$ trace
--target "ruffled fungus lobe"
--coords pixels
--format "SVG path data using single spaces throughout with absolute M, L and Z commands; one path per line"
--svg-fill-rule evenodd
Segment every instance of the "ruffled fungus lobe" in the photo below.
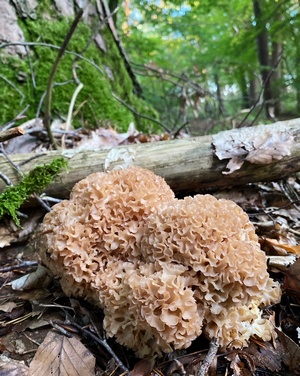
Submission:
M 55 274 L 61 278 L 61 283 L 66 294 L 91 298 L 96 292 L 89 285 L 95 281 L 98 271 L 102 272 L 109 260 L 114 258 L 136 262 L 139 257 L 139 245 L 142 228 L 147 217 L 156 210 L 163 203 L 174 199 L 174 193 L 163 179 L 149 171 L 138 167 L 133 167 L 126 170 L 116 170 L 109 173 L 95 173 L 82 180 L 75 185 L 68 200 L 63 201 L 52 208 L 51 212 L 46 215 L 43 222 L 42 230 L 45 236 L 38 240 L 46 243 L 42 248 L 48 250 L 42 253 L 42 260 Z
M 177 200 L 165 181 L 148 171 L 135 166 L 125 170 L 93 174 L 76 184 L 69 200 L 56 205 L 45 217 L 42 227 L 41 245 L 43 262 L 60 278 L 65 293 L 70 296 L 85 297 L 100 306 L 105 313 L 104 324 L 107 334 L 115 337 L 118 342 L 134 350 L 139 357 L 186 348 L 203 332 L 209 338 L 218 337 L 221 346 L 232 345 L 239 348 L 246 344 L 252 334 L 267 340 L 271 338 L 271 323 L 262 317 L 261 307 L 278 302 L 280 295 L 279 285 L 270 278 L 267 272 L 266 257 L 259 247 L 258 239 L 246 213 L 232 201 L 218 200 L 208 194 Z
M 250 336 L 259 333 L 264 340 L 270 339 L 271 330 L 269 321 L 261 318 L 260 306 L 265 306 L 278 301 L 280 294 L 279 284 L 270 279 L 267 270 L 266 256 L 260 248 L 254 228 L 245 212 L 232 201 L 217 199 L 210 195 L 199 195 L 170 203 L 149 217 L 145 225 L 144 234 L 141 243 L 143 261 L 147 263 L 174 264 L 184 265 L 188 270 L 182 275 L 188 280 L 187 287 L 193 291 L 198 309 L 204 311 L 204 329 L 209 338 L 218 337 L 221 346 L 231 345 L 240 347 L 246 344 Z

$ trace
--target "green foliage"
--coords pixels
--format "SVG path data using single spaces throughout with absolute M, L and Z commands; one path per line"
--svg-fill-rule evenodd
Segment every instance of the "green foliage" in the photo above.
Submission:
M 250 86 L 254 87 L 255 81 L 261 74 L 261 68 L 258 61 L 257 38 L 261 30 L 255 21 L 252 1 L 242 0 L 187 0 L 183 2 L 178 0 L 157 1 L 153 0 L 132 0 L 131 5 L 131 14 L 129 20 L 120 14 L 119 25 L 128 24 L 122 40 L 130 54 L 133 63 L 156 66 L 157 70 L 171 71 L 178 76 L 185 73 L 191 81 L 212 94 L 201 98 L 201 107 L 197 109 L 199 119 L 203 118 L 219 116 L 217 104 L 213 113 L 205 109 L 211 109 L 211 100 L 217 101 L 217 78 L 223 97 L 224 110 L 221 116 L 230 117 L 236 114 L 242 109 L 250 107 L 255 101 L 250 101 Z M 284 1 L 274 1 L 260 1 L 263 23 L 268 31 L 270 66 L 275 64 L 271 62 L 273 42 L 283 43 L 282 75 L 273 88 L 280 86 L 280 97 L 285 111 L 291 107 L 290 98 L 295 98 L 298 90 L 299 106 L 300 111 L 300 67 L 299 63 L 300 53 L 299 40 L 300 24 L 300 12 L 299 3 L 290 0 Z M 180 80 L 173 84 L 145 69 L 139 68 L 139 78 L 143 85 L 146 99 L 159 111 L 163 121 L 174 120 L 180 116 Z M 261 82 L 257 84 L 254 99 L 258 99 L 261 89 Z M 194 113 L 190 110 L 186 112 L 187 120 L 194 121 Z M 261 117 L 261 121 L 266 121 Z
M 77 98 L 74 111 L 76 115 L 72 122 L 75 127 L 83 127 L 96 128 L 100 126 L 113 126 L 120 131 L 126 131 L 130 122 L 134 122 L 140 130 L 147 131 L 151 128 L 148 121 L 135 116 L 131 111 L 122 105 L 112 96 L 113 92 L 135 110 L 156 118 L 157 114 L 147 103 L 133 94 L 133 85 L 121 58 L 115 58 L 119 55 L 117 47 L 107 27 L 100 31 L 106 42 L 107 53 L 102 52 L 91 40 L 94 31 L 88 26 L 81 22 L 75 31 L 67 49 L 83 56 L 91 62 L 86 61 L 66 52 L 61 61 L 56 75 L 52 96 L 52 116 L 66 117 L 72 96 L 76 88 L 72 72 L 73 63 L 76 65 L 76 74 L 84 86 Z M 24 59 L 13 58 L 4 54 L 0 54 L 0 74 L 11 82 L 1 82 L 0 100 L 3 107 L 0 116 L 0 124 L 10 121 L 28 104 L 30 106 L 26 113 L 27 118 L 35 118 L 41 99 L 45 93 L 50 72 L 59 50 L 48 46 L 38 46 L 30 47 L 30 61 L 28 56 Z M 39 19 L 22 21 L 22 27 L 27 41 L 51 44 L 60 47 L 70 27 L 70 20 L 62 18 L 48 20 L 37 17 Z M 16 92 L 16 88 L 22 92 L 25 98 L 21 101 L 20 95 Z M 21 73 L 25 80 L 19 78 Z M 43 6 L 40 4 L 40 14 Z M 36 85 L 32 85 L 34 78 Z
M 34 193 L 39 194 L 49 185 L 62 169 L 67 168 L 67 161 L 61 157 L 59 158 L 55 158 L 50 164 L 46 164 L 42 166 L 37 166 L 26 175 L 24 176 L 19 184 L 14 186 L 8 186 L 4 192 L 0 194 L 0 220 L 5 215 L 10 215 L 16 224 L 19 226 L 20 222 L 17 212 L 21 205 L 25 202 L 28 197 Z

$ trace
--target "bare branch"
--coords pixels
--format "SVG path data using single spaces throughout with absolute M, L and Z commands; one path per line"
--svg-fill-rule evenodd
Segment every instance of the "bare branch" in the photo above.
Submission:
M 157 120 L 153 118 L 146 116 L 148 115 L 144 115 L 140 113 L 139 113 L 124 101 L 117 96 L 116 94 L 112 93 L 112 96 L 126 107 L 133 113 L 137 116 L 143 118 L 144 118 L 150 121 L 160 125 L 161 127 L 169 133 L 171 133 L 171 132 L 164 124 Z
M 210 343 L 208 352 L 204 360 L 199 369 L 198 374 L 197 376 L 206 376 L 208 372 L 210 367 L 214 360 L 218 350 L 218 342 L 217 338 L 213 338 Z
M 51 128 L 50 120 L 51 114 L 51 109 L 52 87 L 53 83 L 56 72 L 62 57 L 77 26 L 83 14 L 83 9 L 80 9 L 73 22 L 68 33 L 67 34 L 57 56 L 48 80 L 46 95 L 46 103 L 44 121 L 44 125 L 47 131 L 49 139 L 53 147 L 57 149 L 56 141 L 52 133 Z

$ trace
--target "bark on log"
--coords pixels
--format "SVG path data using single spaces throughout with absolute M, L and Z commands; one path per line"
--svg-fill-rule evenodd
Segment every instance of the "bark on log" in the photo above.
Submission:
M 213 136 L 198 137 L 153 143 L 128 145 L 96 150 L 82 151 L 75 150 L 59 151 L 52 151 L 41 157 L 33 160 L 22 166 L 23 172 L 27 172 L 37 165 L 51 162 L 53 158 L 63 155 L 69 160 L 69 170 L 60 174 L 52 185 L 46 190 L 47 194 L 56 197 L 67 197 L 74 184 L 89 174 L 98 171 L 110 170 L 123 163 L 138 165 L 148 169 L 165 178 L 167 182 L 177 194 L 184 194 L 201 192 L 234 186 L 243 185 L 247 183 L 279 180 L 300 171 L 300 119 L 293 120 L 255 127 L 255 139 L 260 133 L 267 132 L 273 134 L 278 129 L 293 137 L 290 154 L 277 161 L 267 165 L 261 165 L 245 162 L 240 169 L 228 175 L 223 175 L 228 160 L 221 161 L 217 158 L 213 144 Z M 4 158 L 0 158 L 0 171 L 11 179 L 14 184 L 19 180 L 18 176 L 13 168 Z M 238 135 L 242 140 L 244 135 L 249 137 L 249 128 L 243 128 L 220 133 L 225 136 L 234 138 Z M 10 156 L 12 161 L 17 164 L 27 159 L 32 158 L 34 154 L 19 154 Z M 0 180 L 0 193 L 5 188 L 5 184 Z

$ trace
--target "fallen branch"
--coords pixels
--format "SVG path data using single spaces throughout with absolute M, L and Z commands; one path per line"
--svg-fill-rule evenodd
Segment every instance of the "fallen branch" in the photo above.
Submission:
M 176 193 L 186 194 L 231 187 L 256 182 L 274 181 L 282 179 L 300 171 L 300 118 L 288 121 L 255 127 L 255 137 L 261 133 L 269 132 L 273 134 L 279 128 L 283 130 L 293 138 L 289 155 L 285 155 L 281 160 L 275 160 L 268 164 L 255 164 L 245 161 L 241 168 L 230 174 L 224 175 L 228 159 L 219 160 L 215 154 L 213 143 L 213 136 L 198 137 L 144 144 L 137 144 L 92 150 L 76 150 L 52 151 L 36 160 L 32 160 L 21 168 L 24 173 L 34 168 L 37 164 L 42 165 L 62 155 L 68 159 L 69 171 L 58 175 L 54 182 L 46 189 L 45 194 L 56 197 L 68 197 L 70 191 L 76 182 L 90 174 L 98 171 L 111 170 L 117 166 L 134 164 L 148 169 L 165 178 L 168 183 Z M 17 181 L 17 174 L 8 162 L 0 158 L 0 171 L 11 180 L 14 185 Z M 238 137 L 242 140 L 244 134 L 249 137 L 249 128 L 243 128 L 230 131 L 220 132 L 232 138 Z M 9 156 L 16 165 L 24 160 L 30 158 L 35 154 L 19 154 Z M 0 193 L 5 187 L 4 182 L 0 181 Z
M 212 338 L 211 342 L 210 343 L 208 352 L 204 360 L 199 369 L 197 376 L 206 376 L 208 373 L 209 369 L 213 362 L 217 354 L 218 348 L 218 342 L 217 338 Z
M 3 142 L 18 136 L 24 135 L 25 134 L 24 130 L 20 127 L 14 127 L 16 128 L 7 129 L 9 130 L 0 131 L 0 142 Z

